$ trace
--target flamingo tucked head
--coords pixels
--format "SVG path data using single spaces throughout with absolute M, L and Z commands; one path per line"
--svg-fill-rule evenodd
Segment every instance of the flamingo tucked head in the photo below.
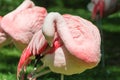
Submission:
M 59 17 L 56 15 L 61 15 L 58 13 L 51 12 L 50 14 L 49 12 L 49 16 L 46 16 L 44 21 L 45 21 L 43 24 L 42 31 L 49 45 L 52 47 L 54 41 L 57 36 L 57 32 L 55 31 L 57 31 L 56 26 L 56 22 Z M 63 21 L 60 19 L 62 21 L 58 22 L 60 23 L 64 22 L 64 19 Z M 49 26 L 50 26 L 50 27 L 49 28 Z
M 42 31 L 48 43 L 51 47 L 53 46 L 54 38 L 56 30 L 55 29 L 55 22 L 54 22 L 56 17 L 58 16 L 53 16 L 55 15 L 51 16 L 53 15 L 49 16 L 46 16 L 45 21 L 44 19 L 45 22 L 43 24 Z M 43 27 L 45 26 L 49 28 L 47 28 Z M 47 26 L 52 26 L 50 28 Z M 49 15 L 51 14 L 53 13 L 49 13 Z M 48 24 L 45 23 L 46 21 L 47 23 Z M 56 14 L 57 14 L 57 13 L 56 12 Z M 49 19 L 48 20 L 48 18 L 49 18 Z
M 33 36 L 33 34 L 41 29 L 44 19 L 47 14 L 47 12 L 45 8 L 43 7 L 39 7 L 34 5 L 34 3 L 30 0 L 25 0 L 20 6 L 11 12 L 5 15 L 2 20 L 1 23 L 1 28 L 8 34 L 10 35 L 8 36 L 11 36 L 15 44 L 19 49 L 23 50 L 30 41 Z

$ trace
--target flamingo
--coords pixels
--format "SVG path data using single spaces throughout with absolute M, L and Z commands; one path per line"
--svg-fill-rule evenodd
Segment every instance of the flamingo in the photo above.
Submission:
M 1 22 L 1 26 L 2 30 L 12 38 L 12 40 L 18 49 L 19 48 L 21 50 L 22 50 L 27 46 L 31 39 L 34 34 L 35 33 L 40 30 L 44 20 L 44 18 L 47 14 L 47 12 L 45 8 L 44 7 L 40 7 L 36 6 L 35 5 L 31 0 L 25 0 L 20 6 L 11 12 L 7 14 L 2 18 Z
M 0 47 L 4 47 L 2 46 L 6 45 L 11 42 L 11 39 L 2 29 L 0 24 Z M 2 16 L 0 16 L 0 23 L 1 25 Z
M 62 74 L 67 75 L 78 74 L 83 72 L 88 69 L 90 69 L 94 67 L 99 63 L 101 54 L 100 53 L 100 44 L 101 40 L 99 31 L 95 25 L 94 25 L 89 21 L 82 18 L 78 16 L 74 16 L 69 14 L 66 14 L 62 15 L 56 12 L 51 12 L 46 16 L 43 24 L 42 31 L 40 30 L 34 35 L 30 43 L 29 44 L 24 50 L 19 61 L 17 71 L 17 75 L 18 79 L 21 75 L 20 76 L 21 71 L 25 70 L 26 69 L 26 65 L 29 63 L 31 55 L 32 56 L 37 56 L 35 55 L 42 56 L 41 60 L 43 63 L 43 64 L 42 68 L 38 69 L 36 69 L 36 67 L 34 72 L 39 71 L 45 67 L 49 67 L 50 71 Z M 29 78 L 29 80 L 32 80 L 35 76 L 34 74 L 32 78 Z M 49 69 L 48 71 L 45 73 L 49 72 Z
M 120 6 L 118 2 L 118 0 L 91 0 L 91 3 L 88 4 L 88 8 L 90 12 L 91 10 L 92 14 L 92 18 L 95 19 L 96 19 L 99 14 L 101 19 L 102 18 L 104 18 L 102 17 L 107 16 L 110 14 L 115 12 L 119 10 L 120 8 L 119 9 Z

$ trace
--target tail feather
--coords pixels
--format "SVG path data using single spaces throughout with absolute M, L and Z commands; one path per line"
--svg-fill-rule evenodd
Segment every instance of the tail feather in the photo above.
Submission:
M 29 48 L 28 48 L 24 49 L 24 50 L 20 58 L 17 69 L 17 77 L 21 76 L 20 75 L 20 73 L 22 70 L 23 68 L 25 70 L 26 65 L 29 63 L 30 59 L 30 58 L 32 55 L 32 54 Z

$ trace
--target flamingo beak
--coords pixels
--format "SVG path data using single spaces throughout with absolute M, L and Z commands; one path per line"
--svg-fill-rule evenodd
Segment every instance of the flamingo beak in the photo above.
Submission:
M 53 43 L 49 41 L 48 43 L 50 47 L 53 47 Z
M 49 37 L 45 35 L 44 35 L 46 40 L 47 40 L 48 45 L 51 47 L 53 47 L 54 37 L 49 36 Z

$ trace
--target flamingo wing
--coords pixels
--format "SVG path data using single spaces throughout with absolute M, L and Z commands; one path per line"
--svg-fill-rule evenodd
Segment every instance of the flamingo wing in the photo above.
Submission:
M 44 19 L 44 18 L 47 14 L 47 12 L 45 8 L 41 7 L 34 6 L 32 1 L 25 0 L 18 8 L 4 16 L 1 22 L 1 26 L 4 31 L 12 37 L 14 42 L 19 49 L 23 50 L 30 41 L 33 36 L 33 34 L 41 29 Z

